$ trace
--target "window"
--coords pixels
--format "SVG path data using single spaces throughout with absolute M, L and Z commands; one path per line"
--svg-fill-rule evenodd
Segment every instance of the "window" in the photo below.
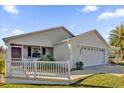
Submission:
M 90 50 L 90 48 L 87 49 Z
M 32 47 L 32 57 L 40 57 L 40 48 L 36 47 Z
M 22 58 L 22 48 L 20 47 L 11 47 L 11 57 L 14 58 Z
M 28 57 L 31 57 L 31 47 L 28 47 Z
M 44 47 L 43 49 L 43 55 L 47 54 L 46 53 L 46 49 Z

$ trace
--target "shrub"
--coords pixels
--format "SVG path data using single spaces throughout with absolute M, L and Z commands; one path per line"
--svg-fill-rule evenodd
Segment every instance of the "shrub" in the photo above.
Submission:
M 5 60 L 4 56 L 0 53 L 0 73 L 4 73 L 4 68 Z
M 109 63 L 112 65 L 124 65 L 124 62 L 116 62 L 109 60 Z
M 77 62 L 76 63 L 76 69 L 79 70 L 83 69 L 83 62 L 79 61 Z
M 41 60 L 44 61 L 54 61 L 54 59 L 52 55 L 48 54 L 46 55 L 44 55 Z
M 52 55 L 48 54 L 43 56 L 42 56 L 40 60 L 38 61 L 54 61 L 54 57 Z M 49 63 L 46 62 L 44 65 L 44 66 L 46 69 L 50 69 L 51 65 L 50 67 Z M 54 63 L 53 62 L 52 67 L 54 66 L 55 68 L 56 64 Z M 39 67 L 37 68 L 40 68 L 40 64 Z M 43 66 L 42 64 L 41 67 Z

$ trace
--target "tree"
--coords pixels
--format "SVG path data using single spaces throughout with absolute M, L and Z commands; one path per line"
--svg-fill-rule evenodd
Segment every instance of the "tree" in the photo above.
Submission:
M 124 24 L 119 25 L 118 27 L 116 27 L 110 31 L 110 34 L 109 39 L 110 45 L 115 46 L 120 48 L 119 54 L 121 55 L 121 59 L 124 59 Z
M 0 73 L 2 73 L 4 68 L 4 64 L 5 60 L 4 55 L 4 51 L 3 46 L 0 46 Z
M 3 50 L 3 46 L 0 46 L 0 52 L 1 54 Z

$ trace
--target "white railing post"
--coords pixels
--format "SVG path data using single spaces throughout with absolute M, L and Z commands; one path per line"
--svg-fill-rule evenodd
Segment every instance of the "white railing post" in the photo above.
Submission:
M 11 76 L 11 60 L 6 62 L 8 62 L 9 73 L 9 76 Z
M 69 85 L 70 83 L 70 74 L 71 76 L 70 70 L 71 70 L 70 66 L 70 62 L 69 61 L 67 62 L 68 66 L 68 75 Z
M 37 67 L 37 61 L 35 59 L 34 64 L 34 78 L 36 79 Z
M 9 67 L 10 69 L 9 64 L 10 66 L 9 62 L 11 61 L 5 60 L 5 76 L 9 76 L 10 71 L 9 73 L 10 70 Z

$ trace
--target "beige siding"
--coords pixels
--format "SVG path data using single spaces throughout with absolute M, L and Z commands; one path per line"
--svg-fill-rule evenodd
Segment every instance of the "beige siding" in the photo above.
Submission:
M 38 33 L 36 33 L 20 37 L 18 37 L 14 39 L 9 40 L 8 42 L 9 44 L 9 42 L 12 43 L 18 44 L 29 45 L 39 45 L 40 47 L 40 45 L 44 46 L 48 46 L 49 47 L 56 43 L 61 41 L 62 40 L 72 37 L 72 36 L 62 29 L 56 29 L 58 30 L 54 30 Z
M 8 47 L 6 53 L 6 59 L 9 60 L 10 60 L 11 56 L 11 47 L 9 43 L 7 43 L 6 46 Z
M 69 60 L 70 56 L 70 51 L 67 43 L 63 43 L 65 44 L 61 44 L 54 47 L 54 56 L 55 60 L 60 61 L 65 61 Z
M 46 50 L 46 54 L 48 54 L 52 55 L 53 53 L 53 48 L 48 48 L 47 46 Z
M 54 44 L 68 38 L 73 37 L 69 34 L 67 33 L 69 32 L 67 32 L 62 29 L 57 29 L 55 30 L 48 31 L 37 33 L 36 33 L 24 36 L 14 38 L 7 41 L 6 44 L 8 48 L 7 55 L 7 59 L 10 58 L 11 58 L 11 51 L 10 53 L 11 49 L 10 44 L 14 43 L 13 44 L 29 45 L 40 46 L 49 47 L 53 47 L 53 43 Z M 25 58 L 26 56 L 27 58 L 27 47 L 24 47 L 24 54 L 23 52 Z
M 92 33 L 84 35 L 79 38 L 76 38 L 71 41 L 71 48 L 72 46 L 71 55 L 71 60 L 72 62 L 71 67 L 75 67 L 76 62 L 79 61 L 80 61 L 80 52 L 81 46 L 89 46 L 94 47 L 101 48 L 105 49 L 105 62 L 107 62 L 107 47 L 99 37 L 94 33 Z
M 24 46 L 23 49 L 23 54 L 24 58 L 28 58 L 28 46 Z

